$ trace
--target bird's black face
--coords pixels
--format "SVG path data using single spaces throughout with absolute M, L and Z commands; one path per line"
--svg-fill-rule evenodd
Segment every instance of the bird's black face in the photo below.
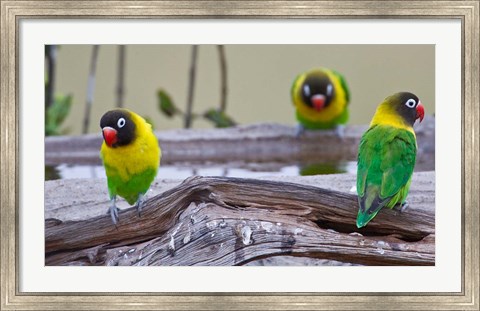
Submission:
M 397 112 L 408 124 L 413 125 L 417 119 L 420 119 L 420 123 L 423 119 L 424 115 L 424 108 L 421 102 L 417 96 L 412 93 L 408 92 L 401 92 L 395 94 L 391 96 L 391 102 Z
M 329 106 L 333 99 L 335 95 L 335 91 L 332 83 L 329 78 L 326 74 L 322 72 L 309 74 L 303 83 L 301 87 L 302 97 L 303 102 L 310 107 L 318 111 L 320 111 L 325 108 Z
M 100 121 L 100 126 L 102 130 L 103 136 L 106 143 L 109 147 L 116 147 L 123 146 L 127 145 L 133 141 L 135 137 L 135 125 L 130 116 L 130 114 L 127 110 L 117 109 L 106 112 L 102 117 Z

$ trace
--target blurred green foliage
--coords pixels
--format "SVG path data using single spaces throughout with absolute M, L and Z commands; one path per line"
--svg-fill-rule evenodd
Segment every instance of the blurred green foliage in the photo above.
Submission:
M 161 89 L 157 91 L 158 108 L 162 113 L 169 118 L 171 118 L 177 115 L 184 117 L 185 113 L 176 106 L 171 96 L 170 96 L 165 90 Z M 224 112 L 213 108 L 211 108 L 205 112 L 202 116 L 207 120 L 211 122 L 214 126 L 218 128 L 222 128 L 234 126 L 237 124 L 233 119 Z M 193 112 L 192 118 L 193 120 L 201 116 Z
M 47 136 L 64 134 L 67 130 L 60 130 L 60 128 L 70 111 L 73 99 L 72 95 L 55 94 L 54 90 L 55 80 L 56 54 L 59 49 L 59 46 L 53 45 L 45 45 L 45 59 L 46 65 L 44 77 L 45 93 L 45 135 Z
M 212 122 L 217 128 L 222 128 L 231 127 L 236 125 L 236 122 L 230 117 L 225 113 L 216 109 L 212 108 L 205 112 L 204 117 L 208 120 Z
M 65 132 L 60 130 L 61 125 L 67 116 L 70 111 L 73 99 L 72 95 L 59 95 L 57 94 L 54 99 L 53 103 L 50 107 L 46 108 L 45 125 L 45 136 L 58 135 L 62 134 Z
M 158 104 L 159 110 L 168 117 L 171 118 L 175 115 L 178 114 L 182 114 L 181 110 L 176 107 L 170 96 L 167 92 L 163 90 L 159 90 L 157 93 Z

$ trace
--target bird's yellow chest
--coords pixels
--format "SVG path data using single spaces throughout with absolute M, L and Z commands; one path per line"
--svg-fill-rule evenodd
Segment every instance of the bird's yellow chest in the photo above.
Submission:
M 143 133 L 139 133 L 133 142 L 128 145 L 114 148 L 110 147 L 104 142 L 103 142 L 100 153 L 106 170 L 107 177 L 114 176 L 119 176 L 122 180 L 126 181 L 133 175 L 139 174 L 149 169 L 157 169 L 159 165 L 161 155 L 161 151 L 159 147 L 158 142 L 152 131 L 144 131 Z

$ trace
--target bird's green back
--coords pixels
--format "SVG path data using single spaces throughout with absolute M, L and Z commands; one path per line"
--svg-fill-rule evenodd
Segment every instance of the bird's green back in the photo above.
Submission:
M 357 191 L 359 198 L 359 203 L 360 207 L 357 219 L 357 225 L 363 226 L 371 220 L 382 207 L 387 206 L 391 208 L 398 203 L 402 203 L 407 194 L 416 159 L 416 139 L 413 133 L 410 131 L 386 125 L 375 125 L 366 132 L 362 137 L 360 144 L 358 158 L 357 183 Z

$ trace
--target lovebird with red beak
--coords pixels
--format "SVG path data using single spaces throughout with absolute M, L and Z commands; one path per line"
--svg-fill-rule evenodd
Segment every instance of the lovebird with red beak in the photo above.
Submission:
M 324 68 L 316 68 L 301 74 L 296 77 L 291 88 L 291 98 L 296 110 L 296 117 L 299 123 L 297 130 L 297 136 L 301 134 L 305 129 L 311 130 L 332 129 L 336 129 L 339 136 L 343 136 L 343 125 L 347 122 L 349 117 L 348 106 L 350 98 L 349 90 L 346 82 L 342 75 L 335 71 Z
M 142 206 L 145 200 L 145 194 L 148 190 L 157 173 L 161 156 L 161 151 L 157 139 L 152 130 L 151 125 L 141 117 L 135 113 L 126 109 L 116 109 L 107 112 L 103 115 L 100 121 L 100 125 L 104 140 L 99 153 L 106 171 L 108 190 L 111 203 L 109 209 L 112 220 L 115 225 L 118 223 L 118 209 L 116 205 L 117 195 L 121 196 L 131 205 L 135 204 L 140 217 Z
M 378 107 L 374 115 L 369 128 L 363 135 L 359 145 L 357 175 L 357 188 L 359 208 L 356 223 L 358 228 L 366 226 L 377 214 L 383 207 L 391 208 L 398 207 L 402 212 L 408 205 L 406 199 L 408 194 L 415 164 L 417 148 L 416 136 L 413 127 L 416 120 L 422 121 L 424 117 L 424 107 L 417 96 L 408 92 L 400 92 L 387 97 Z

